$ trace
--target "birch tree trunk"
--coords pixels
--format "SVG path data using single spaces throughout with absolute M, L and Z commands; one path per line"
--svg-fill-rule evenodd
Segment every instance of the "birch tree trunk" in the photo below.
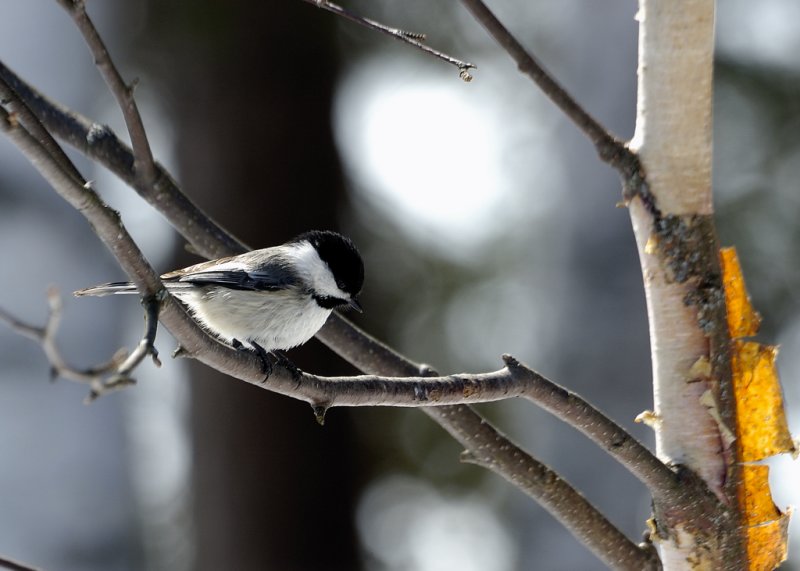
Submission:
M 730 343 L 722 300 L 719 249 L 712 217 L 712 72 L 714 37 L 714 0 L 687 0 L 676 2 L 640 0 L 639 79 L 636 129 L 631 148 L 638 153 L 647 175 L 648 187 L 630 202 L 630 212 L 640 257 L 647 300 L 653 368 L 655 414 L 651 423 L 656 432 L 657 454 L 664 462 L 684 466 L 700 477 L 723 505 L 734 509 L 722 512 L 736 519 L 737 463 L 732 429 L 735 425 L 735 408 L 731 396 Z M 689 521 L 657 513 L 662 561 L 665 569 L 731 569 L 746 565 L 740 522 L 718 521 L 705 531 Z

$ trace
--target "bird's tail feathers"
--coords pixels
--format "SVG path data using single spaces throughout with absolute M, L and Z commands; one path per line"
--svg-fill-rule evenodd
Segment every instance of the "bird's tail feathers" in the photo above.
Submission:
M 74 295 L 78 297 L 85 296 L 102 296 L 116 294 L 136 294 L 138 291 L 132 283 L 128 282 L 113 282 L 98 285 L 75 291 Z

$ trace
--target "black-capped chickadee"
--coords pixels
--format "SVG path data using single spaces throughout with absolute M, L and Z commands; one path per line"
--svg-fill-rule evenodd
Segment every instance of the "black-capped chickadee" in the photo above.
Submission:
M 309 231 L 282 245 L 253 251 L 240 255 L 209 261 L 164 274 L 161 279 L 168 291 L 186 305 L 194 317 L 211 333 L 236 348 L 248 345 L 261 357 L 266 373 L 271 369 L 267 353 L 287 349 L 303 344 L 311 338 L 324 324 L 334 308 L 347 306 L 362 311 L 356 298 L 363 286 L 364 270 L 362 258 L 350 239 L 332 231 Z M 135 286 L 127 281 L 104 284 L 76 291 L 75 296 L 97 296 L 138 293 Z

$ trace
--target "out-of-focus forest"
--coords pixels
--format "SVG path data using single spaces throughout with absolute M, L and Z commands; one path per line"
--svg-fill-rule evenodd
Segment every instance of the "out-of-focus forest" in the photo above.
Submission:
M 301 2 L 147 2 L 89 3 L 89 9 L 125 77 L 140 79 L 136 93 L 157 158 L 176 174 L 186 194 L 253 248 L 277 244 L 309 228 L 337 228 L 353 238 L 365 256 L 367 279 L 356 323 L 414 359 L 446 372 L 495 370 L 504 351 L 582 395 L 650 444 L 651 432 L 632 418 L 652 405 L 648 336 L 641 274 L 627 212 L 614 206 L 621 198 L 619 180 L 572 125 L 523 76 L 458 3 L 352 1 L 348 9 L 427 36 L 429 44 L 477 65 L 472 83 L 462 83 L 455 68 Z M 48 382 L 48 364 L 37 345 L 0 325 L 0 554 L 49 570 L 209 569 L 482 571 L 603 569 L 602 565 L 545 511 L 493 474 L 459 462 L 459 447 L 421 412 L 409 409 L 332 409 L 320 428 L 307 405 L 220 375 L 200 365 L 167 359 L 159 370 L 147 362 L 136 371 L 137 386 L 83 405 L 87 388 L 67 381 Z M 764 318 L 760 340 L 781 345 L 779 361 L 792 429 L 800 427 L 800 188 L 800 5 L 792 0 L 728 1 L 718 5 L 714 161 L 715 203 L 722 244 L 737 246 L 753 302 Z M 142 309 L 132 298 L 73 299 L 71 290 L 124 277 L 80 215 L 67 206 L 5 139 L 0 139 L 0 306 L 31 322 L 45 322 L 47 285 L 56 284 L 66 299 L 59 344 L 72 364 L 93 365 L 139 340 Z M 633 133 L 636 93 L 636 1 L 501 2 L 491 3 L 497 14 L 587 108 L 623 139 Z M 0 59 L 43 92 L 123 134 L 122 120 L 72 22 L 54 2 L 10 1 L 0 22 Z M 651 509 L 645 487 L 586 439 L 527 402 L 505 402 L 480 407 L 502 430 L 573 483 L 630 537 L 639 538 Z M 155 267 L 164 271 L 197 261 L 159 215 L 108 173 L 71 153 L 85 175 L 117 210 Z M 326 375 L 354 371 L 315 340 L 290 355 L 301 368 Z M 773 495 L 780 506 L 800 502 L 800 471 L 787 457 L 772 460 Z M 787 570 L 797 568 L 800 554 L 796 523 Z M 165 357 L 175 345 L 162 328 L 156 345 Z

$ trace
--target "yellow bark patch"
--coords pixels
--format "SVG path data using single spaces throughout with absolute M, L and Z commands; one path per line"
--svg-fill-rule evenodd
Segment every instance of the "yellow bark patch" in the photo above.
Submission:
M 787 536 L 790 513 L 782 513 L 775 505 L 769 492 L 768 467 L 764 465 L 742 465 L 743 488 L 740 503 L 744 509 L 745 523 L 747 528 L 746 539 L 749 566 L 748 571 L 771 571 L 787 558 Z
M 774 503 L 770 492 L 767 466 L 747 463 L 756 462 L 773 455 L 786 452 L 796 454 L 795 444 L 789 432 L 784 410 L 782 393 L 775 363 L 778 348 L 743 339 L 757 334 L 761 318 L 753 308 L 745 285 L 735 248 L 721 249 L 721 258 L 729 334 L 732 340 L 731 362 L 736 413 L 736 434 L 742 478 L 738 494 L 739 503 L 745 517 L 748 571 L 771 571 L 787 558 L 787 535 L 790 512 L 782 513 Z
M 783 399 L 775 363 L 778 348 L 753 342 L 737 340 L 733 342 L 732 368 L 735 398 L 736 402 L 737 434 L 739 438 L 743 462 L 757 461 L 784 452 L 794 453 L 795 449 L 784 414 Z
M 745 286 L 741 268 L 735 248 L 730 248 L 722 248 L 720 252 L 726 304 L 728 324 L 731 338 L 736 339 L 753 336 L 759 331 L 761 317 L 753 308 Z

